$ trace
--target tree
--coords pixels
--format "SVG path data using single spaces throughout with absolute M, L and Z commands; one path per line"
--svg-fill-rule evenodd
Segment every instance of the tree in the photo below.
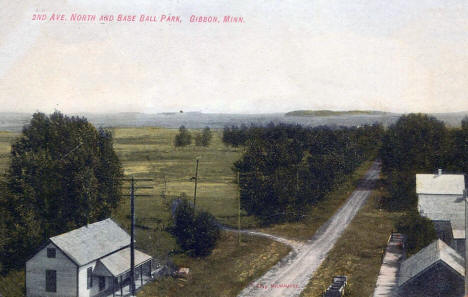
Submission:
M 205 127 L 202 132 L 201 134 L 197 134 L 195 138 L 195 142 L 197 146 L 209 146 L 210 143 L 213 136 L 211 131 L 209 127 Z
M 182 125 L 179 129 L 179 133 L 176 135 L 174 144 L 177 147 L 190 145 L 192 142 L 192 137 L 189 131 Z
M 173 218 L 173 223 L 172 232 L 175 236 L 177 242 L 181 248 L 191 256 L 205 256 L 209 255 L 216 245 L 216 243 L 220 236 L 220 232 L 219 227 L 213 215 L 204 211 L 198 212 L 196 215 L 192 206 L 186 199 L 182 199 L 179 203 L 175 211 Z
M 417 212 L 413 211 L 407 214 L 406 214 L 400 218 L 396 224 L 396 228 L 398 232 L 407 235 L 407 249 L 410 254 L 415 254 L 421 249 L 428 245 L 437 238 L 435 229 L 432 221 L 426 218 L 421 217 Z
M 0 209 L 8 210 L 4 222 L 8 227 L 8 238 L 6 252 L 2 254 L 2 261 L 10 266 L 20 264 L 50 237 L 107 217 L 117 205 L 120 198 L 121 179 L 123 175 L 121 164 L 113 148 L 111 133 L 102 129 L 97 130 L 84 118 L 63 116 L 59 111 L 47 116 L 42 113 L 35 113 L 29 124 L 24 127 L 22 134 L 11 147 L 11 163 L 5 179 L 6 189 L 0 199 Z
M 439 121 L 434 117 L 423 114 L 409 114 L 401 117 L 396 124 L 390 126 L 384 138 L 381 153 L 382 163 L 384 172 L 388 172 L 393 170 L 404 171 L 427 171 L 431 172 L 438 168 L 444 168 L 447 164 L 448 136 L 448 131 L 443 122 Z

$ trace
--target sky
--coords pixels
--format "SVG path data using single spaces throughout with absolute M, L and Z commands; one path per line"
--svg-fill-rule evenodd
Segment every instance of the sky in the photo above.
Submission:
M 353 0 L 256 0 L 145 1 L 103 0 L 40 1 L 26 0 L 22 1 L 2 1 L 0 23 L 0 111 L 17 112 L 50 112 L 57 110 L 67 113 L 145 112 L 196 111 L 215 113 L 267 113 L 306 109 L 354 110 L 359 109 L 398 112 L 455 112 L 468 110 L 468 0 Z M 72 22 L 71 13 L 94 15 L 113 15 L 114 22 Z M 181 23 L 138 22 L 141 14 L 158 17 L 165 15 L 180 16 Z M 218 16 L 220 23 L 190 23 L 192 16 Z M 225 15 L 243 17 L 244 23 L 222 23 Z M 136 22 L 119 22 L 115 20 L 119 14 L 136 16 Z M 49 20 L 53 13 L 66 15 L 64 21 Z M 46 15 L 46 21 L 33 20 L 33 14 Z

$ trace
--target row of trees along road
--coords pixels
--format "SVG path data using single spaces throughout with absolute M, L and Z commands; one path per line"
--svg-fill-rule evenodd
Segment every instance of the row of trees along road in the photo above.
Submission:
M 241 208 L 258 217 L 266 224 L 284 221 L 292 221 L 301 219 L 309 207 L 321 200 L 327 193 L 331 191 L 360 165 L 364 161 L 374 156 L 380 144 L 380 139 L 383 133 L 383 128 L 379 125 L 347 128 L 343 127 L 335 129 L 324 127 L 309 128 L 298 125 L 279 124 L 279 125 L 270 124 L 264 127 L 232 127 L 224 129 L 223 138 L 224 144 L 236 146 L 245 145 L 245 151 L 241 159 L 234 164 L 233 170 L 240 172 L 240 184 Z
M 29 124 L 24 127 L 22 134 L 12 145 L 10 166 L 0 185 L 0 261 L 4 266 L 4 270 L 24 265 L 24 261 L 30 256 L 50 237 L 93 222 L 106 218 L 117 205 L 121 196 L 121 180 L 123 173 L 121 164 L 113 148 L 113 139 L 111 133 L 102 129 L 97 130 L 86 119 L 78 117 L 67 117 L 57 111 L 49 116 L 41 113 L 34 114 Z
M 468 174 L 468 118 L 464 119 L 460 128 L 447 128 L 444 123 L 431 116 L 420 114 L 410 114 L 403 116 L 393 125 L 388 128 L 384 136 L 380 153 L 386 191 L 386 195 L 383 200 L 383 205 L 391 210 L 403 210 L 408 212 L 397 225 L 400 231 L 408 234 L 408 246 L 410 253 L 416 252 L 434 240 L 435 234 L 432 222 L 420 216 L 417 212 L 417 198 L 415 190 L 415 174 L 420 173 L 435 173 L 439 167 L 448 172 L 462 174 Z

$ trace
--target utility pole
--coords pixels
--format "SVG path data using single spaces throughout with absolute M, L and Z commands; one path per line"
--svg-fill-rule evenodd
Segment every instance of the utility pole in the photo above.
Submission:
M 135 192 L 136 189 L 152 189 L 152 186 L 143 186 L 135 187 L 135 181 L 152 181 L 152 179 L 145 179 L 143 178 L 139 179 L 135 179 L 133 176 L 129 179 L 123 179 L 126 181 L 130 181 L 130 198 L 131 222 L 130 256 L 130 296 L 136 296 L 135 293 L 136 290 L 135 285 L 135 239 L 134 228 L 135 230 L 135 208 L 134 204 L 135 196 L 153 196 L 146 194 L 140 194 L 136 195 Z
M 194 210 L 195 212 L 196 204 L 196 197 L 197 191 L 198 175 L 199 159 L 199 157 L 197 157 L 196 160 L 196 171 L 194 179 L 195 180 L 194 193 Z
M 468 268 L 468 224 L 468 196 L 467 190 L 466 188 L 463 192 L 463 196 L 465 204 L 465 280 L 464 284 L 465 290 L 465 296 L 467 296 L 468 294 L 468 272 L 467 274 Z
M 239 190 L 238 193 L 238 243 L 239 247 L 241 243 L 241 234 L 240 217 L 241 212 L 240 189 L 240 174 L 238 170 L 237 173 L 237 182 Z

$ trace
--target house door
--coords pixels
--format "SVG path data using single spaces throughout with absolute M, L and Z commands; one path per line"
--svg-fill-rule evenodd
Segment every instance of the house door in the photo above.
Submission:
M 99 276 L 99 291 L 101 291 L 105 289 L 105 280 L 106 280 L 104 276 Z

